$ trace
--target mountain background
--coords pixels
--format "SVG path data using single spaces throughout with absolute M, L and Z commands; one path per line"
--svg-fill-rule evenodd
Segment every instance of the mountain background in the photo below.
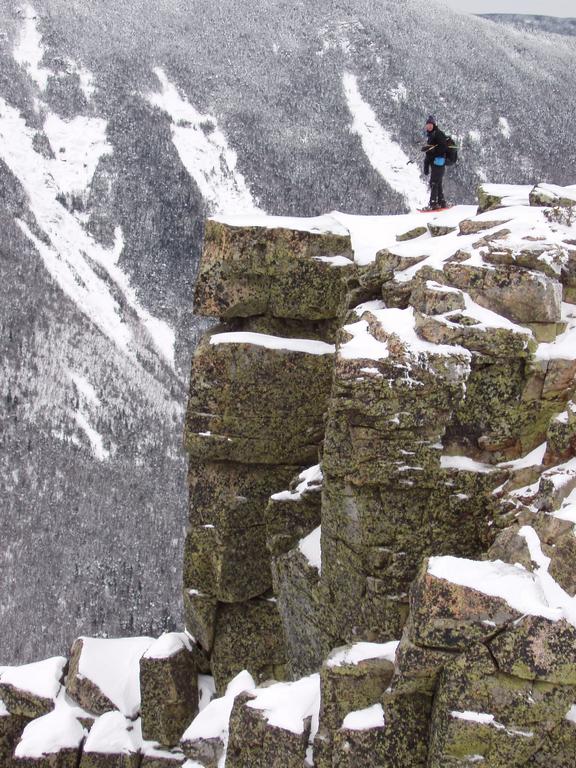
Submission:
M 61 0 L 23 5 L 2 0 L 0 47 L 0 395 L 0 505 L 2 540 L 0 555 L 0 662 L 17 664 L 63 651 L 78 634 L 154 634 L 180 625 L 180 565 L 187 509 L 186 464 L 180 442 L 189 363 L 196 338 L 210 322 L 192 316 L 192 294 L 205 217 L 219 213 L 256 212 L 311 216 L 335 209 L 360 214 L 400 212 L 425 200 L 426 190 L 418 171 L 423 118 L 434 110 L 441 125 L 459 139 L 461 162 L 451 173 L 446 187 L 452 200 L 471 203 L 479 181 L 530 183 L 542 180 L 563 184 L 574 183 L 572 128 L 576 117 L 574 21 L 492 20 L 461 15 L 431 2 L 325 2 L 165 0 L 161 3 Z

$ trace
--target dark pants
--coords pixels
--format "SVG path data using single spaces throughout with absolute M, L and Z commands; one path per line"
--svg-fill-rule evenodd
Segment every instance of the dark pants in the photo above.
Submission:
M 430 205 L 445 205 L 445 202 L 443 190 L 443 179 L 445 171 L 445 166 L 437 166 L 432 163 L 430 171 L 430 188 L 431 192 L 430 197 Z

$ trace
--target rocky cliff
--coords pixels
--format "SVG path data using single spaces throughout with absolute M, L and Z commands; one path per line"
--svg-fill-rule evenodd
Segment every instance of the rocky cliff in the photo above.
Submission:
M 208 221 L 196 295 L 196 311 L 221 323 L 206 334 L 194 353 L 185 434 L 189 460 L 189 523 L 183 568 L 186 633 L 127 640 L 78 639 L 69 656 L 23 667 L 0 668 L 0 750 L 7 765 L 40 766 L 111 766 L 265 768 L 426 768 L 576 766 L 576 579 L 573 566 L 576 512 L 576 187 L 487 185 L 479 189 L 479 207 L 461 206 L 444 213 L 357 218 L 335 213 L 314 219 L 284 219 L 256 216 Z

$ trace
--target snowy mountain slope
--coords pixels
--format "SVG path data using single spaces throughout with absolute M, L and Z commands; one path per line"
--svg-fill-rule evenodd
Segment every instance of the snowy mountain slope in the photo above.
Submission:
M 483 18 L 499 23 L 511 25 L 525 30 L 530 32 L 559 34 L 564 35 L 576 35 L 576 18 L 565 18 L 541 15 L 509 14 L 484 14 Z
M 450 174 L 449 189 L 453 198 L 471 203 L 475 184 L 486 176 L 495 181 L 570 180 L 565 158 L 576 109 L 574 42 L 542 39 L 412 0 L 401 4 L 354 0 L 337 5 L 273 2 L 206 4 L 197 0 L 164 0 L 161 4 L 45 1 L 29 5 L 1 0 L 0 83 L 1 356 L 0 387 L 7 406 L 2 413 L 2 505 L 6 546 L 0 556 L 0 583 L 9 586 L 1 603 L 0 642 L 4 661 L 22 661 L 63 650 L 74 633 L 154 631 L 178 622 L 180 579 L 172 552 L 181 546 L 186 504 L 185 465 L 180 452 L 181 418 L 190 352 L 202 324 L 192 317 L 192 292 L 205 215 L 253 212 L 312 215 L 335 209 L 357 213 L 401 212 L 422 202 L 427 190 L 417 170 L 423 115 L 432 109 L 462 142 L 462 166 Z M 527 109 L 535 118 L 529 134 L 525 131 Z M 76 627 L 58 617 L 75 615 Z

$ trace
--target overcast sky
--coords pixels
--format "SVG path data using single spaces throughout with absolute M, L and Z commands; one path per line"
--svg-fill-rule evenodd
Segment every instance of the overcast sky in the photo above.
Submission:
M 572 0 L 446 0 L 454 9 L 479 13 L 520 13 L 576 17 L 576 3 Z

